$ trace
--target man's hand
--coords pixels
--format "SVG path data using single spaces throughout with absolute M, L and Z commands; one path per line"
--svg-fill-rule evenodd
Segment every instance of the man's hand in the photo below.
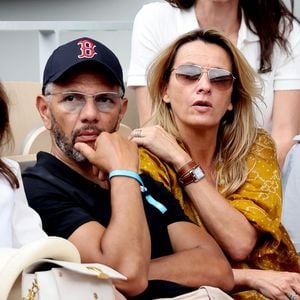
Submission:
M 84 143 L 76 143 L 75 148 L 83 155 L 96 167 L 100 170 L 104 172 L 108 173 L 113 170 L 118 169 L 124 169 L 133 171 L 138 172 L 139 162 L 137 145 L 136 144 L 121 136 L 117 133 L 112 133 L 102 132 L 98 137 L 95 143 L 95 149 Z

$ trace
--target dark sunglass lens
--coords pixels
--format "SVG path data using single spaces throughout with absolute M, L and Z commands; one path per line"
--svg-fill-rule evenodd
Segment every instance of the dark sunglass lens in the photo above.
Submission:
M 227 89 L 231 87 L 233 81 L 233 77 L 231 73 L 229 71 L 221 69 L 210 69 L 209 72 L 209 78 L 211 82 L 219 88 L 222 89 Z
M 193 82 L 197 80 L 198 80 L 202 73 L 202 72 L 201 68 L 196 66 L 190 65 L 184 65 L 177 67 L 175 70 L 176 74 L 176 78 L 180 81 L 186 83 Z

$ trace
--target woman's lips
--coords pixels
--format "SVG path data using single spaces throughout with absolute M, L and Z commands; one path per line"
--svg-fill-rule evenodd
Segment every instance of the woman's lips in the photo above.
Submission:
M 197 111 L 202 112 L 206 112 L 211 110 L 212 108 L 212 104 L 210 102 L 206 101 L 195 101 L 193 104 L 193 106 Z
M 197 100 L 199 101 L 195 101 L 193 104 L 193 106 L 201 106 L 208 107 L 212 107 L 212 105 L 209 101 L 201 100 Z

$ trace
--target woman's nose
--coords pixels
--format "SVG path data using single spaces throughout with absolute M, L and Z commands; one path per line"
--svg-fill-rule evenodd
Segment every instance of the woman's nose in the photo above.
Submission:
M 204 71 L 197 81 L 196 86 L 197 92 L 210 92 L 211 88 L 211 83 L 209 78 L 208 77 L 208 73 Z

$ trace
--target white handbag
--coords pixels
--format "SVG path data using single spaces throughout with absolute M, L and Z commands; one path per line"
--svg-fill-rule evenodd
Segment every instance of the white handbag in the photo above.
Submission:
M 22 278 L 22 299 L 27 300 L 65 300 L 69 299 L 84 300 L 88 299 L 107 300 L 115 300 L 117 291 L 113 288 L 112 279 L 126 280 L 126 277 L 106 265 L 95 263 L 86 264 L 46 259 L 43 259 L 33 264 L 23 271 Z
M 98 264 L 81 264 L 78 250 L 72 243 L 65 239 L 57 237 L 45 237 L 45 238 L 32 242 L 20 248 L 0 248 L 0 300 L 44 300 L 49 299 L 53 300 L 86 299 L 125 299 L 114 287 L 112 283 L 112 279 L 126 279 L 123 275 L 104 265 Z

